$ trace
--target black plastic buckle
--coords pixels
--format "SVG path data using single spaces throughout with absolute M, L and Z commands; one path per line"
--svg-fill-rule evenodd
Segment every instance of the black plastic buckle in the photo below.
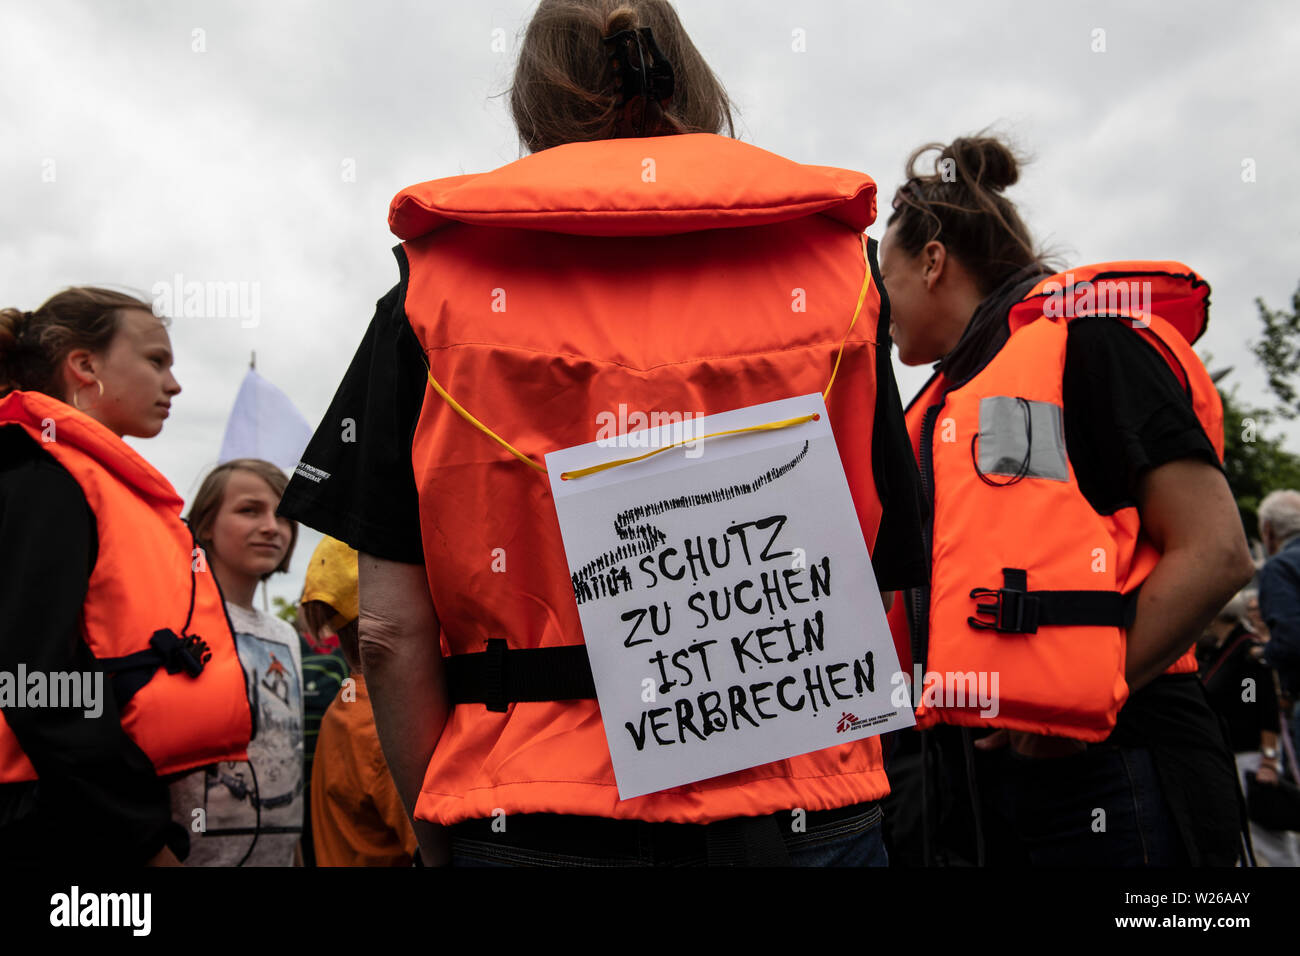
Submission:
M 1035 633 L 1038 627 L 1039 615 L 1039 598 L 1024 591 L 1005 588 L 995 589 L 978 588 L 970 590 L 971 599 L 994 598 L 991 603 L 976 603 L 976 614 L 992 616 L 992 623 L 968 616 L 968 625 L 979 630 L 991 630 L 1009 633 Z
M 211 653 L 205 641 L 196 635 L 188 635 L 182 639 L 169 629 L 161 629 L 153 633 L 149 644 L 163 657 L 163 665 L 169 674 L 174 674 L 184 671 L 192 677 L 198 677 L 211 657 Z

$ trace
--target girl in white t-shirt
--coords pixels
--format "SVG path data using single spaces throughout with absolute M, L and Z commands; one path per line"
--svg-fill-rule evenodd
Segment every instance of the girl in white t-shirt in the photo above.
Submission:
M 254 715 L 255 735 L 248 748 L 249 762 L 224 762 L 191 772 L 171 783 L 173 817 L 191 831 L 191 849 L 186 865 L 223 866 L 291 866 L 297 864 L 304 809 L 304 742 L 301 656 L 298 635 L 291 624 L 252 607 L 256 586 L 273 573 L 287 571 L 297 534 L 297 524 L 274 514 L 288 479 L 274 464 L 258 459 L 236 459 L 214 468 L 201 485 L 187 518 L 204 552 L 202 559 L 219 584 L 232 625 Z

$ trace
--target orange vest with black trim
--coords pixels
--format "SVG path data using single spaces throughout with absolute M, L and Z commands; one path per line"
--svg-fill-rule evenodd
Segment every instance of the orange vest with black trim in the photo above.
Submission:
M 999 727 L 1097 742 L 1108 736 L 1129 693 L 1124 674 L 1127 625 L 1131 625 L 1138 590 L 1161 556 L 1142 529 L 1136 505 L 1105 515 L 1095 512 L 1080 491 L 1065 449 L 1062 412 L 1068 321 L 1081 316 L 1114 316 L 1159 351 L 1185 392 L 1219 458 L 1223 459 L 1223 412 L 1217 389 L 1191 346 L 1207 325 L 1209 286 L 1181 262 L 1134 262 L 1096 264 L 1046 278 L 1009 310 L 1009 340 L 983 369 L 955 389 L 937 372 L 907 408 L 906 419 L 934 516 L 927 535 L 931 564 L 930 586 L 901 594 L 888 615 L 901 661 L 913 661 L 910 669 L 919 727 L 941 722 L 967 726 Z M 1192 645 L 1166 673 L 1192 673 L 1198 669 Z
M 99 664 L 136 655 L 151 656 L 150 645 L 156 631 L 169 630 L 178 641 L 190 636 L 200 637 L 210 655 L 196 677 L 179 665 L 173 674 L 166 665 L 134 672 L 145 681 L 118 710 L 122 728 L 149 758 L 160 776 L 223 760 L 244 760 L 253 725 L 244 676 L 219 587 L 198 552 L 188 526 L 179 518 L 183 502 L 165 478 L 108 428 L 68 404 L 38 392 L 18 390 L 0 399 L 0 427 L 21 427 L 77 481 L 95 518 L 99 546 L 81 615 L 81 635 Z M 0 715 L 0 782 L 35 780 L 39 774 Z M 115 682 L 106 673 L 102 692 L 114 693 Z
M 870 458 L 878 364 L 890 359 L 876 344 L 881 299 L 873 280 L 857 322 L 848 332 L 866 272 L 861 233 L 875 216 L 875 184 L 861 173 L 801 164 L 711 133 L 566 144 L 532 155 L 487 174 L 432 181 L 406 189 L 394 199 L 389 217 L 409 264 L 405 311 L 437 382 L 471 415 L 536 463 L 551 451 L 596 440 L 601 421 L 626 421 L 657 412 L 710 414 L 825 389 L 840 345 L 849 334 L 827 407 L 865 540 L 873 548 L 882 515 Z M 656 821 L 702 823 L 793 808 L 834 809 L 888 793 L 879 742 L 873 738 L 620 802 L 597 701 L 592 699 L 511 703 L 503 713 L 472 702 L 453 707 L 424 779 L 415 816 L 444 824 L 506 813 L 556 813 Z M 482 653 L 486 640 L 505 638 L 511 649 L 579 646 L 584 638 L 548 480 L 468 423 L 429 387 L 411 443 L 429 587 L 441 624 L 443 655 Z

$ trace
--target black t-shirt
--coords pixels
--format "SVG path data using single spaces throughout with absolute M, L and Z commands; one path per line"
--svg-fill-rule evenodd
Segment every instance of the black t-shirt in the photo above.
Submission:
M 1143 472 L 1181 458 L 1197 458 L 1221 469 L 1216 453 L 1192 407 L 1190 397 L 1154 346 L 1122 322 L 1110 317 L 1086 317 L 1070 321 L 1063 381 L 1063 415 L 1067 449 L 1081 491 L 1096 511 L 1105 515 L 1137 503 L 1138 482 Z
M 168 845 L 182 858 L 188 851 L 187 832 L 172 821 L 167 785 L 157 776 L 146 754 L 123 732 L 109 682 L 104 681 L 101 715 L 87 719 L 81 709 L 5 707 L 4 717 L 40 777 L 38 782 L 0 783 L 0 861 L 34 863 L 85 861 L 130 865 L 143 862 Z M 21 428 L 0 426 L 0 597 L 0 671 L 15 676 L 20 664 L 30 673 L 83 672 L 95 670 L 94 658 L 81 636 L 79 621 L 98 551 L 96 520 L 77 481 Z
M 1184 458 L 1198 459 L 1221 469 L 1216 453 L 1192 407 L 1191 398 L 1154 346 L 1122 322 L 1105 316 L 1074 319 L 1069 324 L 1063 386 L 1063 415 L 1067 449 L 1081 491 L 1096 511 L 1105 515 L 1138 503 L 1138 484 L 1145 471 Z M 1150 748 L 1165 795 L 1193 865 L 1231 865 L 1237 848 L 1236 779 L 1232 759 L 1215 716 L 1195 675 L 1164 675 L 1133 692 L 1121 710 L 1109 743 Z
M 278 513 L 344 541 L 361 552 L 404 563 L 423 564 L 417 491 L 411 459 L 411 442 L 429 382 L 421 348 L 405 314 L 406 261 L 400 246 L 396 248 L 402 281 L 378 302 L 373 318 L 340 385 L 282 498 Z M 921 501 L 919 479 L 890 362 L 887 316 L 881 316 L 877 366 L 878 390 L 873 442 L 873 468 L 883 511 L 872 561 L 881 591 L 898 590 L 924 582 L 927 564 L 920 544 Z

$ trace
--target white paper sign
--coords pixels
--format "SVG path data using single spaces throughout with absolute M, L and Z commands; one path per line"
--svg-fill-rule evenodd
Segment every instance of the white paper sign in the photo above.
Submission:
M 816 393 L 689 421 L 688 438 L 818 413 L 821 419 L 782 429 L 713 438 L 580 478 L 561 481 L 561 473 L 644 453 L 684 437 L 680 423 L 622 437 L 621 447 L 600 441 L 550 453 L 546 462 L 620 796 L 626 799 L 914 725 L 911 708 L 890 703 L 891 678 L 899 667 L 865 544 L 821 395 Z

